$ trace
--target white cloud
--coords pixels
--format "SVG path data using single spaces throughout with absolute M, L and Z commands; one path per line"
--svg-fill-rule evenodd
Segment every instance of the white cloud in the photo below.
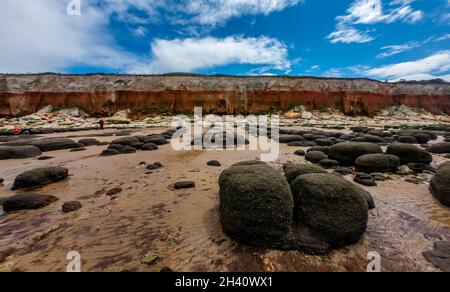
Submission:
M 33 72 L 54 71 L 61 72 L 69 66 L 78 65 L 104 66 L 112 68 L 122 68 L 136 61 L 134 57 L 115 48 L 114 42 L 104 33 L 108 18 L 98 10 L 83 6 L 82 16 L 67 16 L 66 11 L 66 5 L 70 2 L 54 0 L 31 1 L 27 0 L 2 0 L 0 14 L 0 36 L 1 40 L 0 45 L 0 72 L 8 72 L 12 73 L 23 72 Z
M 5 41 L 0 42 L 0 72 L 16 73 L 33 72 L 63 72 L 69 68 L 83 66 L 106 68 L 120 72 L 156 73 L 175 71 L 193 72 L 197 70 L 232 64 L 245 64 L 259 66 L 263 73 L 270 70 L 289 71 L 291 64 L 288 58 L 288 47 L 280 41 L 267 37 L 248 38 L 237 36 L 220 39 L 211 37 L 167 40 L 157 39 L 152 42 L 151 55 L 145 58 L 125 51 L 117 46 L 110 34 L 109 21 L 111 16 L 130 18 L 126 13 L 131 3 L 150 10 L 159 5 L 163 5 L 167 1 L 125 0 L 108 0 L 98 5 L 82 5 L 82 16 L 67 16 L 66 11 L 67 1 L 51 0 L 30 1 L 26 0 L 3 0 L 0 12 L 0 38 Z M 257 5 L 252 1 L 234 1 L 235 5 L 246 3 L 257 8 L 256 12 L 266 13 L 298 1 L 262 1 Z M 144 25 L 140 25 L 131 32 L 135 37 L 142 37 L 148 32 Z
M 232 64 L 264 65 L 273 70 L 288 71 L 292 65 L 288 59 L 288 51 L 287 46 L 278 40 L 267 37 L 250 38 L 238 37 L 232 37 L 221 39 L 211 37 L 203 38 L 194 38 L 167 40 L 159 39 L 154 40 L 151 47 L 152 55 L 152 59 L 150 63 L 135 66 L 131 71 L 135 73 L 153 73 L 176 72 L 192 72 L 201 69 L 205 69 Z
M 141 38 L 147 35 L 148 32 L 146 28 L 141 26 L 133 30 L 133 36 L 140 38 Z
M 442 36 L 435 39 L 435 41 L 444 41 L 450 39 L 450 33 L 448 34 L 442 35 Z
M 380 49 L 384 51 L 384 52 L 377 55 L 377 58 L 384 58 L 396 55 L 406 51 L 408 51 L 421 46 L 421 44 L 417 42 L 408 42 L 408 43 L 400 45 L 395 45 L 385 46 Z
M 267 15 L 296 5 L 304 1 L 302 0 L 187 0 L 185 1 L 173 0 L 95 0 L 96 4 L 103 7 L 116 16 L 122 21 L 142 24 L 155 21 L 162 17 L 168 19 L 174 23 L 179 24 L 183 24 L 213 26 L 222 24 L 233 18 L 245 15 Z
M 386 79 L 392 81 L 397 81 L 402 79 L 409 80 L 423 80 L 439 78 L 450 81 L 449 75 L 450 67 L 450 51 L 440 51 L 428 57 L 419 60 L 388 65 L 381 67 L 367 70 L 363 73 L 371 77 L 381 79 Z
M 356 29 L 350 26 L 344 25 L 338 25 L 336 31 L 327 36 L 327 39 L 330 39 L 331 43 L 366 43 L 372 41 L 374 38 L 369 35 L 368 32 L 363 32 Z
M 384 23 L 389 24 L 397 21 L 401 21 L 414 24 L 421 20 L 423 17 L 423 12 L 419 10 L 414 10 L 410 4 L 415 0 L 396 0 L 390 1 L 387 9 L 384 9 L 382 0 L 355 0 L 347 10 L 347 15 L 343 16 L 339 16 L 335 19 L 337 20 L 336 31 L 326 37 L 333 43 L 343 42 L 344 43 L 364 43 L 372 41 L 374 38 L 369 35 L 367 31 L 361 31 L 355 26 L 360 25 L 371 25 L 379 23 Z
M 267 15 L 274 12 L 283 10 L 288 7 L 296 5 L 303 0 L 190 0 L 185 7 L 188 14 L 193 15 L 192 22 L 204 25 L 214 25 L 222 23 L 234 17 L 237 17 L 243 15 L 255 15 L 260 14 Z

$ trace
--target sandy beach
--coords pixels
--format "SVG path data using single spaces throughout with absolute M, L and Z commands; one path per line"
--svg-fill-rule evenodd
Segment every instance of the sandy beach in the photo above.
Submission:
M 103 157 L 98 156 L 108 146 L 92 146 L 81 152 L 62 150 L 44 153 L 55 158 L 43 161 L 34 159 L 6 160 L 0 161 L 0 175 L 5 181 L 0 187 L 0 197 L 7 197 L 19 193 L 11 190 L 14 178 L 23 171 L 45 166 L 62 166 L 70 170 L 68 180 L 36 189 L 36 193 L 54 195 L 60 201 L 38 210 L 21 211 L 0 215 L 0 252 L 6 255 L 5 261 L 0 264 L 0 271 L 65 271 L 67 263 L 66 254 L 72 250 L 81 253 L 82 271 L 159 271 L 165 267 L 178 271 L 365 271 L 368 263 L 367 255 L 371 250 L 381 253 L 383 271 L 439 271 L 425 259 L 422 253 L 433 249 L 433 242 L 450 239 L 450 209 L 432 197 L 429 190 L 429 175 L 425 175 L 426 182 L 416 185 L 404 180 L 413 176 L 390 175 L 391 179 L 379 183 L 377 187 L 365 187 L 374 197 L 377 208 L 370 211 L 367 231 L 360 243 L 319 256 L 308 255 L 299 251 L 283 251 L 255 248 L 237 243 L 223 234 L 219 219 L 219 190 L 218 179 L 222 171 L 237 162 L 258 159 L 260 153 L 256 151 L 190 151 L 174 152 L 170 145 L 161 146 L 158 151 Z M 280 145 L 280 158 L 269 165 L 281 172 L 284 162 L 305 163 L 304 157 L 293 155 L 294 150 L 309 148 Z M 62 204 L 68 201 L 80 201 L 83 208 L 67 215 L 61 211 Z M 99 131 L 76 132 L 74 140 L 92 136 L 102 142 L 110 142 L 116 137 L 94 137 Z M 154 252 L 159 254 L 159 259 L 151 266 L 142 264 L 141 260 L 144 255 Z M 180 181 L 195 181 L 195 189 L 175 190 L 173 184 Z M 133 130 L 132 135 L 144 135 L 162 133 L 166 128 Z M 35 240 L 36 233 L 46 230 L 53 226 L 59 228 L 40 241 Z M 164 167 L 153 171 L 146 170 L 145 163 L 160 162 Z M 433 155 L 433 164 L 438 165 L 450 160 L 442 155 Z M 121 192 L 113 198 L 105 194 L 112 188 L 121 188 Z M 221 161 L 222 167 L 207 167 L 207 161 L 216 160 Z M 74 137 L 73 133 L 57 133 L 45 137 Z M 352 176 L 348 174 L 347 179 L 352 181 Z

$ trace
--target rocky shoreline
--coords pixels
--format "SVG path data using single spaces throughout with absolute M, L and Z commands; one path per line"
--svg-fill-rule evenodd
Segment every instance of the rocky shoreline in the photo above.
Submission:
M 169 143 L 177 129 L 170 128 L 171 116 L 157 116 L 146 118 L 150 123 L 131 119 L 127 110 L 105 119 L 107 128 L 100 132 L 95 124 L 98 120 L 87 116 L 79 110 L 54 111 L 49 109 L 28 117 L 2 120 L 0 151 L 0 226 L 0 271 L 61 271 L 65 266 L 66 253 L 75 249 L 82 254 L 85 271 L 158 271 L 162 270 L 189 271 L 366 271 L 368 253 L 375 251 L 382 255 L 384 271 L 449 271 L 450 211 L 449 207 L 450 189 L 450 127 L 448 115 L 436 115 L 405 107 L 387 108 L 373 119 L 362 117 L 348 117 L 330 109 L 308 112 L 306 108 L 298 107 L 282 114 L 279 140 L 280 154 L 277 160 L 267 164 L 257 160 L 262 151 L 216 150 L 211 149 L 174 151 Z M 30 135 L 11 136 L 8 131 L 16 122 L 31 129 Z M 217 134 L 215 143 L 224 138 Z

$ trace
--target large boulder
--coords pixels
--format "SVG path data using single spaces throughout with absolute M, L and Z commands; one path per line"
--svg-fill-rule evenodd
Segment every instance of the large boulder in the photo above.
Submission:
M 87 138 L 85 139 L 81 139 L 77 142 L 84 145 L 85 146 L 96 146 L 100 144 L 101 144 L 101 142 L 95 139 L 91 138 Z
M 140 142 L 143 142 L 144 144 L 151 143 L 158 145 L 164 145 L 169 144 L 169 142 L 164 136 L 160 135 L 150 135 L 146 137 Z
M 256 246 L 267 247 L 287 248 L 291 246 L 289 235 L 291 232 L 294 204 L 288 183 L 284 177 L 278 173 L 267 164 L 259 162 L 245 162 L 233 166 L 226 170 L 221 174 L 219 182 L 220 186 L 220 219 L 224 232 L 231 237 L 241 242 Z
M 0 160 L 11 159 L 19 159 L 35 157 L 41 155 L 42 153 L 40 149 L 34 146 L 0 146 Z
M 141 149 L 144 151 L 151 151 L 158 150 L 158 146 L 156 144 L 152 143 L 147 143 L 143 145 Z
M 78 143 L 73 140 L 64 138 L 47 138 L 49 139 L 45 139 L 35 140 L 31 142 L 30 141 L 30 145 L 37 147 L 43 152 L 68 149 L 79 148 L 83 146 L 82 144 Z
M 306 153 L 306 155 L 305 159 L 310 162 L 314 163 L 318 163 L 320 161 L 328 158 L 328 156 L 324 153 L 320 151 L 310 151 Z
M 352 166 L 358 157 L 368 154 L 372 154 L 383 153 L 383 152 L 380 146 L 374 143 L 356 142 L 345 142 L 334 145 L 330 148 L 329 155 L 328 154 L 329 159 L 337 160 L 341 165 L 346 166 Z
M 315 146 L 310 148 L 306 151 L 308 152 L 313 151 L 319 151 L 324 153 L 328 155 L 330 148 L 329 146 Z
M 368 154 L 359 157 L 355 162 L 355 166 L 358 171 L 366 173 L 378 173 L 391 172 L 395 172 L 400 165 L 400 159 L 397 157 L 392 155 L 378 154 Z
M 364 142 L 377 143 L 386 143 L 386 140 L 383 138 L 382 137 L 368 134 L 364 134 L 359 138 L 362 138 L 366 141 Z
M 117 139 L 114 140 L 109 144 L 114 145 L 130 146 L 135 143 L 142 142 L 136 137 L 125 137 Z
M 413 144 L 418 144 L 418 142 L 415 137 L 411 136 L 400 136 L 397 141 L 400 143 Z
M 431 135 L 430 135 L 426 133 L 419 133 L 415 135 L 414 136 L 414 137 L 419 144 L 427 144 L 431 139 Z
M 16 195 L 5 199 L 3 203 L 3 209 L 5 212 L 9 212 L 23 210 L 29 210 L 42 208 L 54 202 L 59 200 L 55 197 L 47 195 L 29 194 L 19 194 L 21 195 Z
M 440 166 L 434 177 L 432 178 L 430 186 L 431 191 L 434 196 L 443 204 L 450 207 L 450 161 Z
M 39 168 L 24 172 L 16 177 L 13 186 L 13 190 L 17 189 L 30 188 L 40 187 L 57 182 L 60 182 L 68 177 L 68 169 L 61 167 L 45 167 L 43 168 Z
M 428 149 L 429 152 L 437 154 L 443 154 L 450 153 L 450 142 L 442 142 L 440 143 L 432 144 Z
M 294 219 L 296 223 L 306 226 L 312 235 L 327 243 L 331 247 L 335 248 L 358 242 L 364 233 L 367 227 L 369 206 L 368 205 L 368 193 L 363 189 L 348 181 L 343 177 L 332 174 L 308 174 L 298 177 L 291 185 L 295 205 L 294 214 Z
M 283 144 L 287 144 L 293 142 L 303 142 L 307 140 L 302 136 L 298 135 L 280 135 L 279 138 L 279 143 Z
M 326 173 L 326 171 L 322 168 L 316 165 L 310 164 L 290 164 L 285 166 L 284 173 L 285 171 L 285 176 L 289 183 L 291 183 L 299 176 L 307 174 L 316 173 Z
M 419 163 L 430 164 L 433 159 L 431 154 L 427 151 L 419 148 L 413 145 L 400 143 L 395 143 L 390 145 L 387 149 L 386 153 L 392 155 L 396 156 L 399 158 L 402 165 L 405 165 L 409 163 Z

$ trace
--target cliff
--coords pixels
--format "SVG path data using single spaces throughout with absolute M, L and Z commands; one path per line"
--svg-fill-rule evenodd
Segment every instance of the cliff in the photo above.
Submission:
M 93 115 L 109 115 L 123 109 L 142 111 L 192 112 L 195 106 L 202 106 L 205 113 L 227 114 L 240 113 L 244 114 L 266 112 L 272 109 L 284 110 L 295 105 L 305 105 L 309 110 L 324 107 L 338 108 L 348 115 L 371 115 L 388 105 L 401 104 L 423 108 L 431 112 L 446 112 L 450 114 L 450 83 L 385 83 L 364 79 L 334 79 L 303 77 L 247 77 L 225 76 L 175 75 L 155 76 L 125 75 L 64 75 L 54 74 L 10 75 L 2 74 L 0 78 L 0 116 L 19 116 L 33 113 L 47 105 L 58 107 L 79 107 Z

